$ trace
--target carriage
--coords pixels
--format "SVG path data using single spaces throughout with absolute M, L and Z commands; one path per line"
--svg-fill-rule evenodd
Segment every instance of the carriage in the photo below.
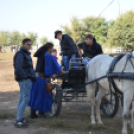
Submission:
M 70 66 L 68 74 L 63 76 L 58 76 L 51 82 L 53 83 L 55 88 L 52 90 L 53 94 L 53 99 L 52 112 L 53 116 L 58 116 L 61 110 L 62 106 L 62 102 L 87 102 L 86 97 L 87 97 L 85 85 L 86 72 L 85 65 L 82 61 L 82 58 L 75 58 L 75 62 L 76 60 L 78 65 L 77 68 L 73 65 L 75 64 L 73 59 L 70 60 Z M 120 97 L 119 97 L 118 93 L 115 92 L 111 90 L 112 91 L 108 91 L 102 99 L 100 108 L 103 114 L 109 117 L 114 117 L 118 111 L 119 107 L 119 101 Z M 96 96 L 98 92 L 98 88 L 96 88 Z

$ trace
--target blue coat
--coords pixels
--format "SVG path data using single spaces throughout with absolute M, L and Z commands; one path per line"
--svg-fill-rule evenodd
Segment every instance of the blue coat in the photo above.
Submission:
M 30 105 L 31 109 L 37 110 L 46 113 L 44 112 L 51 111 L 51 109 L 53 101 L 52 97 L 52 93 L 51 91 L 51 96 L 49 96 L 49 92 L 45 90 L 46 86 L 46 80 L 38 77 L 37 80 L 37 82 L 35 83 L 32 82 L 31 92 L 30 97 L 30 101 L 28 105 L 29 107 Z M 61 71 L 61 68 L 57 61 L 50 53 L 46 52 L 44 55 L 45 61 L 45 65 L 44 70 L 45 70 L 44 72 L 45 76 L 49 77 L 58 72 Z

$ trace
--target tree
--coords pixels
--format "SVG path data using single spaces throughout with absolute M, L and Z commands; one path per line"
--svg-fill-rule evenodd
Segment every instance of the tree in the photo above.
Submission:
M 81 20 L 76 17 L 73 17 L 71 20 L 71 26 L 65 25 L 66 26 L 61 26 L 63 30 L 63 32 L 68 34 L 73 38 L 76 43 L 76 44 L 81 42 L 85 40 L 85 35 L 91 33 L 92 33 L 100 44 L 104 44 L 106 42 L 107 38 L 107 33 L 110 26 L 110 23 L 104 18 L 98 18 L 94 17 L 90 16 L 92 17 L 87 17 L 83 19 L 81 19 Z
M 2 46 L 8 46 L 9 44 L 9 32 L 7 31 L 0 31 L 0 46 L 4 45 Z
M 134 48 L 134 13 L 133 11 L 129 11 L 129 12 L 123 14 L 119 17 L 115 21 L 114 25 L 108 30 L 108 37 L 107 44 L 111 46 L 120 46 L 126 48 L 126 49 L 132 47 Z
M 28 39 L 29 37 L 32 41 L 32 44 L 35 45 L 37 45 L 37 41 L 36 43 L 38 36 L 38 34 L 36 33 L 28 32 Z
M 43 45 L 47 43 L 45 42 L 49 42 L 48 41 L 47 37 L 43 36 L 45 37 L 40 38 L 40 43 Z
M 9 44 L 12 45 L 19 45 L 20 39 L 20 32 L 16 31 L 14 31 L 10 33 L 9 36 Z

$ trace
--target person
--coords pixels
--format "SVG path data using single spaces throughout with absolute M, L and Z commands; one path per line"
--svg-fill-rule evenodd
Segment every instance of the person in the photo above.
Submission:
M 34 56 L 38 58 L 37 61 L 36 70 L 37 78 L 37 82 L 32 84 L 31 92 L 30 101 L 28 105 L 29 106 L 31 107 L 31 113 L 30 117 L 32 118 L 41 117 L 46 117 L 46 112 L 48 116 L 52 116 L 51 112 L 52 102 L 53 102 L 52 95 L 52 91 L 50 95 L 46 89 L 46 83 L 49 82 L 50 79 L 47 77 L 51 77 L 54 74 L 58 72 L 62 72 L 64 75 L 64 73 L 61 68 L 54 56 L 53 56 L 50 54 L 53 50 L 53 44 L 51 43 L 46 43 L 45 45 L 38 49 Z M 39 111 L 37 116 L 36 110 L 37 111 Z
M 77 58 L 78 54 L 78 50 L 76 45 L 73 40 L 70 36 L 66 34 L 62 34 L 62 31 L 58 30 L 56 31 L 55 32 L 55 38 L 59 40 L 60 42 L 61 49 L 63 58 L 64 68 L 65 66 L 65 71 L 68 71 L 69 69 L 69 61 L 72 57 L 73 58 Z M 77 69 L 77 65 L 76 62 L 78 62 L 74 59 L 74 61 L 72 61 L 76 64 L 75 65 Z
M 31 58 L 29 50 L 31 49 L 32 43 L 31 39 L 27 38 L 25 38 L 22 42 L 22 46 L 21 46 L 19 51 L 15 54 L 13 61 L 14 68 L 15 80 L 19 83 L 20 91 L 20 95 L 17 110 L 17 118 L 14 124 L 15 127 L 26 127 L 28 126 L 27 121 L 23 118 L 23 114 L 28 103 L 30 99 L 30 93 L 31 85 L 31 81 L 36 82 L 36 78 L 35 73 L 33 69 L 32 59 Z
M 2 47 L 0 45 L 0 52 L 2 52 Z
M 13 53 L 15 53 L 16 46 L 15 48 L 14 44 L 13 46 L 12 50 L 13 48 Z
M 53 55 L 54 56 L 56 60 L 58 60 L 57 55 L 57 50 L 56 49 L 53 49 L 52 53 L 51 51 L 51 55 Z
M 83 61 L 86 65 L 89 61 L 91 57 L 92 58 L 98 55 L 103 53 L 102 49 L 100 44 L 97 43 L 95 38 L 94 38 L 92 34 L 88 34 L 87 36 L 86 34 L 85 41 L 79 44 L 78 43 L 78 48 L 79 54 L 82 59 L 83 56 Z M 83 49 L 83 54 L 82 52 Z

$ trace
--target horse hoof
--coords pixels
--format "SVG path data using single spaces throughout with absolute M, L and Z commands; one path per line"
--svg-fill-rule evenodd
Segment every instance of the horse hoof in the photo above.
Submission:
M 122 134 L 127 134 L 127 132 L 123 132 L 122 130 Z
M 91 124 L 94 125 L 97 123 L 94 121 L 92 121 Z
M 100 121 L 96 124 L 101 125 L 103 124 L 102 121 Z

